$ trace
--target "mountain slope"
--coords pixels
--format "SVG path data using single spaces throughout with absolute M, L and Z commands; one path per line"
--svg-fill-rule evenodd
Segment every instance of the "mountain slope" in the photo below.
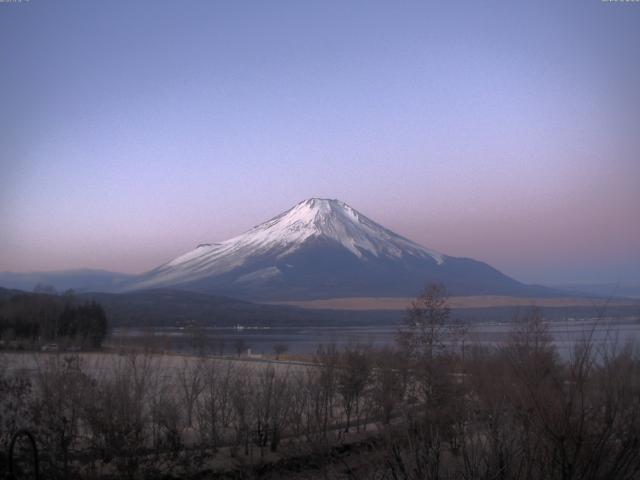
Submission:
M 488 265 L 471 259 L 450 257 L 424 247 L 383 227 L 339 200 L 312 198 L 230 240 L 219 243 L 205 244 L 137 278 L 129 284 L 128 289 L 140 289 L 174 287 L 260 300 L 307 299 L 358 296 L 414 296 L 428 282 L 443 282 L 454 295 L 487 294 L 518 295 L 544 295 L 553 292 L 548 289 L 523 285 Z

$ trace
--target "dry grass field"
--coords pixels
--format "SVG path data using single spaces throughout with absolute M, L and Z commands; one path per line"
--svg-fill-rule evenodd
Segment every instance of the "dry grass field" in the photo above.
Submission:
M 469 308 L 512 307 L 597 307 L 605 304 L 609 306 L 636 306 L 640 309 L 640 300 L 632 299 L 616 299 L 608 301 L 596 298 L 564 297 L 555 297 L 537 298 L 502 296 L 455 296 L 449 298 L 449 307 L 454 308 Z M 347 310 L 405 310 L 410 304 L 413 298 L 395 297 L 351 297 L 349 298 L 338 298 L 315 300 L 277 302 L 280 304 L 312 309 Z

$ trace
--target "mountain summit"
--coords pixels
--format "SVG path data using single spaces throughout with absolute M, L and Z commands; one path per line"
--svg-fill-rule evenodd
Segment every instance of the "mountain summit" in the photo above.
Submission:
M 281 255 L 289 253 L 302 245 L 310 238 L 331 240 L 341 245 L 357 257 L 361 258 L 367 255 L 378 256 L 399 257 L 405 255 L 428 256 L 440 263 L 443 258 L 441 254 L 429 250 L 386 229 L 360 213 L 345 203 L 335 199 L 312 198 L 299 203 L 289 210 L 242 235 L 224 243 L 245 243 L 263 249 L 276 248 L 284 245 L 288 246 Z
M 311 198 L 238 236 L 220 243 L 202 244 L 193 250 L 137 278 L 129 287 L 137 288 L 175 287 L 234 295 L 246 298 L 275 300 L 361 296 L 413 296 L 428 282 L 437 281 L 445 283 L 453 294 L 526 294 L 528 287 L 508 277 L 484 263 L 469 259 L 450 257 L 424 247 L 383 227 L 343 202 L 335 199 Z

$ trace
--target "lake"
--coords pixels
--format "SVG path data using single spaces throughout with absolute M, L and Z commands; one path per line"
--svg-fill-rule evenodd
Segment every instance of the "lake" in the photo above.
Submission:
M 354 343 L 367 344 L 378 348 L 393 344 L 399 325 L 376 325 L 372 326 L 350 326 L 342 327 L 332 326 L 253 328 L 249 327 L 231 328 L 115 328 L 108 341 L 110 346 L 147 345 L 182 353 L 202 350 L 212 353 L 233 354 L 240 348 L 250 349 L 252 354 L 273 354 L 274 345 L 286 345 L 290 354 L 313 354 L 320 345 L 335 344 L 339 349 Z M 605 320 L 586 319 L 548 322 L 549 330 L 558 351 L 567 357 L 574 343 L 591 335 L 594 342 L 622 345 L 629 341 L 640 342 L 640 320 L 631 318 L 627 319 L 605 319 Z M 512 323 L 474 323 L 466 326 L 465 343 L 492 345 L 499 344 L 508 340 L 516 325 Z

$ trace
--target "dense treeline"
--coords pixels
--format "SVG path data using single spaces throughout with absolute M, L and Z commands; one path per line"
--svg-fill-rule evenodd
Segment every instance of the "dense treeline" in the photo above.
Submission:
M 0 300 L 0 338 L 2 345 L 6 348 L 12 345 L 24 348 L 35 347 L 43 343 L 52 342 L 81 346 L 87 348 L 99 348 L 108 333 L 108 321 L 104 311 L 100 305 L 94 302 L 78 303 L 72 294 L 58 295 L 35 293 L 19 293 Z
M 640 476 L 640 359 L 631 346 L 598 345 L 587 338 L 576 344 L 570 358 L 560 359 L 538 311 L 519 321 L 506 343 L 493 346 L 468 344 L 464 327 L 451 324 L 444 291 L 434 286 L 412 304 L 395 347 L 377 351 L 365 345 L 353 345 L 340 351 L 330 346 L 320 348 L 309 365 L 290 365 L 195 357 L 160 356 L 149 353 L 127 353 L 120 355 L 54 355 L 41 357 L 32 375 L 7 363 L 0 376 L 0 452 L 4 452 L 12 432 L 27 427 L 38 439 L 45 478 L 340 478 L 385 480 L 452 479 L 494 479 L 511 480 L 632 479 Z M 289 470 L 284 458 L 296 458 L 296 467 Z M 353 456 L 340 456 L 348 447 Z

